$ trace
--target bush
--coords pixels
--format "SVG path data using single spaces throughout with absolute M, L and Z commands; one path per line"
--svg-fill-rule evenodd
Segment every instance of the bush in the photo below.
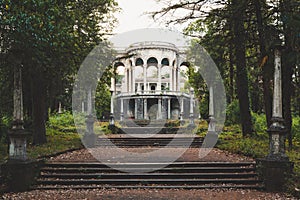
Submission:
M 49 128 L 63 132 L 76 132 L 76 127 L 75 127 L 73 115 L 69 112 L 64 112 L 66 113 L 50 115 L 49 118 L 48 126 Z
M 258 136 L 262 136 L 267 138 L 268 137 L 267 130 L 268 127 L 267 126 L 266 116 L 267 115 L 263 114 L 252 113 L 252 117 L 253 125 L 254 130 Z
M 300 117 L 293 117 L 292 130 L 292 134 L 295 140 L 300 141 Z
M 226 111 L 226 118 L 225 125 L 229 125 L 238 124 L 240 123 L 240 113 L 238 100 L 235 100 L 233 101 L 227 106 Z

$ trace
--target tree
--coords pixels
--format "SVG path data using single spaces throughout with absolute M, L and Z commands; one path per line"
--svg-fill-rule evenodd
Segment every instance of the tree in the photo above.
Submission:
M 231 5 L 233 9 L 232 11 L 233 13 L 232 17 L 233 25 L 233 42 L 234 46 L 237 70 L 237 93 L 239 101 L 239 105 L 241 117 L 242 131 L 244 136 L 251 135 L 252 131 L 252 123 L 250 109 L 249 95 L 248 84 L 248 77 L 247 73 L 245 45 L 246 44 L 245 37 L 245 31 L 244 26 L 245 14 L 248 3 L 247 0 L 237 1 L 238 0 L 233 0 Z
M 24 80 L 31 81 L 25 86 L 32 94 L 24 93 L 26 99 L 31 99 L 32 106 L 25 105 L 25 107 L 32 109 L 32 113 L 33 123 L 33 140 L 34 144 L 42 144 L 46 142 L 45 123 L 47 111 L 50 103 L 48 99 L 60 93 L 62 96 L 66 91 L 71 92 L 71 88 L 67 88 L 73 80 L 76 72 L 81 62 L 93 47 L 103 40 L 103 36 L 110 31 L 114 22 L 114 18 L 110 18 L 112 13 L 116 10 L 117 4 L 112 0 L 91 0 L 74 1 L 68 0 L 64 1 L 56 0 L 33 0 L 23 1 L 1 0 L 0 5 L 1 9 L 0 16 L 1 47 L 6 49 L 0 56 L 5 59 L 2 67 L 9 71 L 11 67 L 16 64 L 16 60 L 22 64 L 23 70 Z M 51 87 L 56 80 L 63 80 L 55 87 Z

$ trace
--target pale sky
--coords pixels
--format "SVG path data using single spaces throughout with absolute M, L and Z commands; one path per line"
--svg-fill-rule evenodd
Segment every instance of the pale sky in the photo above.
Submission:
M 159 5 L 155 0 L 117 0 L 118 3 L 120 8 L 122 9 L 121 12 L 116 14 L 116 18 L 117 17 L 119 21 L 119 25 L 115 28 L 114 32 L 116 33 L 120 33 L 142 28 L 164 28 L 164 25 L 160 25 L 152 20 L 150 16 L 144 13 L 159 10 L 161 7 L 160 3 Z
M 117 0 L 119 6 L 122 10 L 115 15 L 120 23 L 117 26 L 114 30 L 115 36 L 111 39 L 114 44 L 118 47 L 125 47 L 131 44 L 136 42 L 149 41 L 162 41 L 174 43 L 175 45 L 182 46 L 186 46 L 186 39 L 182 38 L 182 36 L 179 31 L 182 31 L 183 25 L 179 26 L 166 27 L 166 25 L 154 21 L 151 16 L 146 14 L 147 12 L 156 11 L 161 9 L 163 5 L 155 0 Z M 169 29 L 167 30 L 160 30 L 161 28 L 164 29 Z M 147 28 L 154 28 L 150 30 Z M 170 29 L 173 31 L 168 31 Z

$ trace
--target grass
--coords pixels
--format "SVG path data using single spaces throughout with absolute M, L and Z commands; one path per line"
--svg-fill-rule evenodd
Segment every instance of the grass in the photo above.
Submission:
M 266 131 L 265 133 L 261 132 L 251 137 L 243 138 L 239 126 L 228 126 L 230 127 L 225 127 L 224 132 L 219 135 L 219 140 L 217 144 L 217 148 L 231 152 L 247 156 L 254 158 L 262 158 L 266 156 L 269 152 L 269 141 Z M 294 146 L 292 150 L 285 152 L 289 157 L 290 161 L 294 162 L 294 173 L 289 183 L 288 188 L 289 192 L 296 195 L 300 195 L 295 193 L 295 188 L 300 189 L 300 139 L 295 138 L 293 144 Z

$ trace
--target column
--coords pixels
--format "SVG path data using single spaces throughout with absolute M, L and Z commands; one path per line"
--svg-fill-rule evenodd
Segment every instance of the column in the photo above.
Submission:
M 167 118 L 170 119 L 171 119 L 171 98 L 168 98 L 168 114 Z
M 194 90 L 192 87 L 190 90 L 190 117 L 189 115 L 190 119 L 190 125 L 194 125 Z
M 124 86 L 125 84 L 124 89 L 126 92 L 127 94 L 129 92 L 128 88 L 129 90 L 128 85 L 128 75 L 127 70 L 128 70 L 125 66 L 125 81 Z
M 120 110 L 121 108 L 120 113 L 120 121 L 123 121 L 124 119 L 124 104 L 123 100 L 124 102 L 123 98 L 120 98 L 121 103 L 120 101 L 121 106 Z
M 129 87 L 129 93 L 133 92 L 132 91 L 132 70 L 130 66 L 129 71 L 129 85 L 128 83 Z
M 174 68 L 173 71 L 173 90 L 176 91 L 177 91 L 176 86 L 176 75 L 175 71 L 176 73 L 176 68 Z
M 92 93 L 91 88 L 88 88 L 87 101 L 87 114 L 90 115 L 92 114 Z
M 134 99 L 135 103 L 135 119 L 138 119 L 138 99 Z
M 132 91 L 134 94 L 136 90 L 135 83 L 135 77 L 136 79 L 135 74 L 135 67 L 133 64 L 132 69 Z
M 161 69 L 162 65 L 160 64 L 158 64 L 158 84 L 157 89 L 160 93 L 161 91 Z
M 24 132 L 23 121 L 23 104 L 22 83 L 22 77 L 21 66 L 19 65 L 15 67 L 14 72 L 14 81 L 13 102 L 13 119 L 12 128 L 9 133 L 10 144 L 9 145 L 9 160 L 16 160 L 23 161 L 27 160 L 27 156 L 26 147 L 27 144 L 26 139 L 26 133 Z
M 169 66 L 170 71 L 169 75 L 170 73 L 170 80 L 169 85 L 170 83 L 169 89 L 170 87 L 170 91 L 173 91 L 173 66 Z
M 177 91 L 180 91 L 180 68 L 177 68 L 177 72 L 176 70 L 177 74 L 177 76 L 176 81 L 177 79 L 177 85 L 176 83 L 177 87 Z
M 144 119 L 148 119 L 147 106 L 147 100 L 145 97 L 144 102 Z
M 86 112 L 85 111 L 85 105 L 84 101 L 82 101 L 81 110 L 82 108 L 82 113 Z
M 184 114 L 184 98 L 182 94 L 181 98 L 180 113 L 180 124 L 183 125 L 184 125 L 183 112 Z
M 273 102 L 272 123 L 268 130 L 270 134 L 270 151 L 268 157 L 272 159 L 279 160 L 284 160 L 288 159 L 287 155 L 285 153 L 285 132 L 286 130 L 284 126 L 284 121 L 282 115 L 282 87 L 281 66 L 281 54 L 280 50 L 276 47 L 274 54 L 275 52 L 275 58 L 274 63 L 275 67 L 274 76 L 274 83 Z
M 113 76 L 111 79 L 111 86 L 110 90 L 111 94 L 111 98 L 110 113 L 110 118 L 109 123 L 110 125 L 114 125 L 114 102 L 115 88 L 116 90 L 115 85 L 115 79 Z
M 158 98 L 158 119 L 162 119 L 162 99 L 160 98 Z
M 147 82 L 146 77 L 147 79 L 147 66 L 145 63 L 143 67 L 144 83 L 144 94 L 147 89 L 146 82 Z
M 284 185 L 286 185 L 288 180 L 292 177 L 291 175 L 293 172 L 293 163 L 289 161 L 288 157 L 285 153 L 285 138 L 286 130 L 284 126 L 284 121 L 282 117 L 282 91 L 281 86 L 282 82 L 281 75 L 281 54 L 280 49 L 283 47 L 279 46 L 274 48 L 275 58 L 274 63 L 275 67 L 274 74 L 274 83 L 273 102 L 272 123 L 268 129 L 269 137 L 269 153 L 266 157 L 261 159 L 257 159 L 257 163 L 258 169 L 261 173 L 261 179 L 264 180 L 265 186 L 266 191 L 272 191 L 270 192 L 278 191 L 280 192 L 285 190 Z
M 215 126 L 214 109 L 214 92 L 212 83 L 210 83 L 209 86 L 209 124 L 208 131 L 211 132 L 215 132 L 216 130 Z

